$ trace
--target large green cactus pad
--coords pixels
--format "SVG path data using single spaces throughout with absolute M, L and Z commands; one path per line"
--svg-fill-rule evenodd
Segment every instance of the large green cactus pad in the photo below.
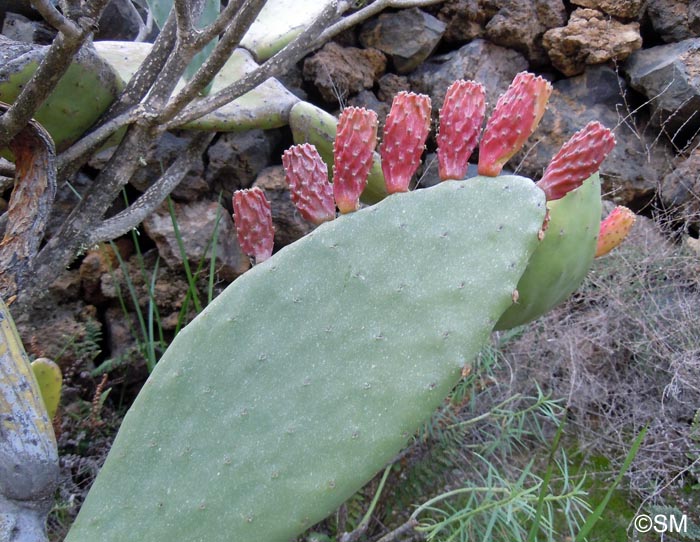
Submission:
M 449 182 L 424 190 L 391 196 L 377 205 L 327 223 L 240 277 L 175 338 L 128 413 L 108 458 L 66 542 L 122 542 L 130 533 L 140 541 L 286 542 L 333 511 L 395 456 L 444 398 L 487 339 L 500 314 L 512 303 L 512 293 L 535 247 L 545 208 L 544 195 L 531 181 L 517 176 Z
M 526 271 L 518 284 L 519 297 L 518 302 L 506 311 L 496 325 L 496 330 L 509 329 L 529 322 L 544 314 L 567 298 L 581 285 L 591 266 L 595 253 L 602 209 L 599 174 L 595 172 L 582 186 L 568 194 L 563 198 L 547 204 L 550 210 L 550 222 L 543 241 L 533 255 Z
M 85 46 L 80 51 L 52 93 L 36 113 L 35 118 L 46 128 L 53 138 L 58 151 L 63 150 L 82 135 L 114 101 L 123 86 L 123 82 L 107 63 L 102 60 L 90 46 Z M 12 103 L 33 75 L 46 52 L 47 47 L 17 42 L 0 36 L 0 101 Z
M 243 131 L 256 128 L 267 129 L 280 127 L 287 124 L 290 108 L 300 100 L 274 78 L 270 78 L 246 94 L 208 114 L 183 126 L 186 129 L 226 131 Z M 95 47 L 99 55 L 115 69 L 125 81 L 129 81 L 151 50 L 153 44 L 113 41 L 95 42 Z M 210 93 L 213 94 L 233 83 L 258 67 L 249 52 L 243 49 L 236 49 L 212 82 Z M 181 80 L 176 89 L 177 92 L 184 86 L 185 82 Z

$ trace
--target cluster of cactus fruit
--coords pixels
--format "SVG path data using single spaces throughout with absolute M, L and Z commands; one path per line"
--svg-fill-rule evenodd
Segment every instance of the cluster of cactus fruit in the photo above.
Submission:
M 592 122 L 563 146 L 538 183 L 515 175 L 500 175 L 502 168 L 537 127 L 552 88 L 544 79 L 522 72 L 498 102 L 481 139 L 477 177 L 461 180 L 480 135 L 485 108 L 483 88 L 476 83 L 459 81 L 450 87 L 440 114 L 439 171 L 444 181 L 429 189 L 408 191 L 430 130 L 430 98 L 410 93 L 397 95 L 386 123 L 380 150 L 387 190 L 391 195 L 375 205 L 358 209 L 376 144 L 377 115 L 364 109 L 346 108 L 340 116 L 334 148 L 333 184 L 329 184 L 327 167 L 312 144 L 296 144 L 282 156 L 291 193 L 302 217 L 319 225 L 310 234 L 274 254 L 270 206 L 261 190 L 255 188 L 234 194 L 234 216 L 241 247 L 259 264 L 235 281 L 175 338 L 127 414 L 111 451 L 66 541 L 119 541 L 137 525 L 142 540 L 251 540 L 286 542 L 327 516 L 393 458 L 455 385 L 494 329 L 511 327 L 540 315 L 579 285 L 596 252 L 599 230 L 608 250 L 631 220 L 625 211 L 616 211 L 601 230 L 600 184 L 596 172 L 615 142 L 609 130 Z

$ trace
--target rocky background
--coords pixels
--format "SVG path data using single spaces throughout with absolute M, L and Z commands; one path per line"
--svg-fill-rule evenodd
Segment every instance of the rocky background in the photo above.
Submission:
M 552 81 L 554 89 L 546 115 L 527 147 L 507 165 L 511 170 L 537 179 L 560 146 L 588 121 L 596 120 L 613 129 L 618 144 L 601 168 L 605 198 L 669 226 L 676 242 L 695 243 L 700 217 L 700 0 L 447 0 L 429 8 L 382 13 L 309 56 L 281 79 L 295 94 L 335 114 L 344 106 L 357 105 L 374 109 L 383 120 L 397 91 L 410 90 L 431 95 L 435 119 L 447 86 L 456 79 L 473 79 L 484 83 L 490 108 L 518 72 L 528 69 Z M 202 292 L 218 292 L 251 266 L 239 249 L 230 212 L 232 191 L 256 185 L 263 188 L 272 202 L 278 249 L 312 229 L 293 209 L 284 180 L 280 154 L 292 141 L 288 128 L 219 134 L 198 165 L 172 195 L 172 208 L 165 205 L 135 232 L 107 246 L 87 247 L 84 255 L 57 280 L 42 311 L 17 323 L 30 354 L 56 359 L 68 376 L 65 402 L 94 393 L 98 410 L 105 384 L 99 378 L 109 369 L 109 386 L 119 388 L 118 405 L 128 404 L 146 377 L 143 325 L 138 316 L 154 315 L 164 345 L 183 322 L 183 314 L 193 315 L 184 265 L 186 260 Z M 49 44 L 54 34 L 24 2 L 8 1 L 0 9 L 3 35 L 18 40 Z M 173 160 L 191 137 L 185 132 L 169 134 L 156 148 L 144 149 L 142 160 L 148 164 L 124 194 L 134 200 Z M 145 32 L 130 0 L 112 0 L 95 39 L 130 40 Z M 103 166 L 107 154 L 96 156 L 80 175 L 60 185 L 48 235 L 64 219 L 95 172 Z M 423 188 L 438 182 L 434 140 L 428 142 L 423 169 L 414 181 Z M 216 243 L 213 285 L 208 284 L 213 239 Z M 72 446 L 94 446 L 72 435 Z

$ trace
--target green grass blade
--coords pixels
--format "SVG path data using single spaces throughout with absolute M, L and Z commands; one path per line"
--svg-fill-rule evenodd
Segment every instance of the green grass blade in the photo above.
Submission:
M 611 498 L 613 493 L 620 483 L 622 479 L 635 457 L 648 430 L 648 425 L 639 434 L 634 441 L 627 455 L 620 471 L 601 502 L 598 505 L 592 514 L 588 518 L 576 537 L 574 542 L 583 542 L 588 534 L 599 520 L 606 508 L 608 503 Z

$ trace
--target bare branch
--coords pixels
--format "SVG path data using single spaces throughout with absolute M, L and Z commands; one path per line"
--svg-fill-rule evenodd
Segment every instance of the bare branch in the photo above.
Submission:
M 215 135 L 211 132 L 202 132 L 194 137 L 184 154 L 181 154 L 156 183 L 150 186 L 134 203 L 121 213 L 105 221 L 99 226 L 92 230 L 88 241 L 90 245 L 115 238 L 131 230 L 149 216 L 165 199 L 180 182 L 192 167 L 196 159 L 200 158 Z
M 207 86 L 228 60 L 235 47 L 239 44 L 240 40 L 252 24 L 265 4 L 265 0 L 247 0 L 234 17 L 223 36 L 210 56 L 195 74 L 182 91 L 169 102 L 158 118 L 160 123 L 165 122 L 171 119 L 196 97 Z
M 256 69 L 214 95 L 201 100 L 197 103 L 190 106 L 160 129 L 169 129 L 181 126 L 211 112 L 241 96 L 274 75 L 282 74 L 288 71 L 291 66 L 316 47 L 318 33 L 340 15 L 337 2 L 333 2 L 328 5 L 311 25 L 294 40 Z
M 6 113 L 0 117 L 0 147 L 7 145 L 27 124 L 41 105 L 49 96 L 70 65 L 74 56 L 89 37 L 99 16 L 109 0 L 95 0 L 91 5 L 90 17 L 80 17 L 78 21 L 79 32 L 74 35 L 67 35 L 62 32 L 58 34 L 32 77 L 23 88 L 20 94 Z
M 178 31 L 178 38 L 181 39 L 188 35 L 192 32 L 193 28 L 192 15 L 193 7 L 188 0 L 175 0 L 173 5 L 176 16 L 177 27 Z
M 444 0 L 377 0 L 358 11 L 345 17 L 332 26 L 331 26 L 318 36 L 317 45 L 318 47 L 340 33 L 348 29 L 388 8 L 405 8 L 418 7 L 432 5 L 444 2 Z
M 82 165 L 84 161 L 89 155 L 93 154 L 98 147 L 113 134 L 121 128 L 140 119 L 142 112 L 141 107 L 135 107 L 103 124 L 59 155 L 58 160 L 58 165 L 59 171 L 65 172 L 69 171 L 77 171 Z
M 221 12 L 217 20 L 201 30 L 200 34 L 197 36 L 197 40 L 201 40 L 207 43 L 216 36 L 220 35 L 227 27 L 229 23 L 233 18 L 246 0 L 231 0 L 225 8 Z
M 72 21 L 61 14 L 49 0 L 31 0 L 31 4 L 40 14 L 44 19 L 47 22 L 57 30 L 67 36 L 76 38 L 80 32 L 80 28 Z
M 380 538 L 377 542 L 394 542 L 398 540 L 406 540 L 405 536 L 413 530 L 417 526 L 419 522 L 414 518 L 410 518 L 409 520 L 394 530 Z

